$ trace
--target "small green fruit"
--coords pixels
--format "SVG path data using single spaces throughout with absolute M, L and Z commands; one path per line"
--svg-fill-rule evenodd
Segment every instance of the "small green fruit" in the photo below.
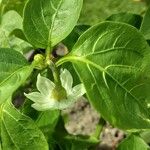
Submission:
M 59 101 L 67 98 L 67 93 L 64 87 L 60 86 L 61 85 L 56 85 L 52 92 L 51 98 L 52 97 L 54 99 Z

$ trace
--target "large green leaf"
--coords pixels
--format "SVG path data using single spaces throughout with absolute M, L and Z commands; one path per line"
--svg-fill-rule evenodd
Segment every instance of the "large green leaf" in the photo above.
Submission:
M 9 11 L 5 14 L 2 16 L 2 20 L 0 26 L 0 30 L 4 30 L 6 35 L 8 36 L 13 30 L 18 29 L 22 29 L 22 19 L 20 15 L 16 12 L 12 10 L 10 11 Z
M 144 142 L 145 141 L 138 136 L 136 135 L 130 135 L 128 138 L 121 142 L 117 149 L 118 150 L 148 150 L 149 149 L 148 145 Z
M 23 53 L 23 54 L 28 52 L 32 50 L 33 50 L 32 44 L 31 46 L 28 42 L 27 42 L 21 39 L 16 37 L 17 36 L 11 35 L 13 36 L 9 37 L 9 47 L 19 52 Z
M 149 104 L 150 94 L 149 90 L 150 86 L 149 70 L 149 57 L 150 49 L 147 43 L 143 37 L 136 28 L 126 24 L 121 23 L 109 22 L 105 22 L 95 26 L 91 28 L 81 36 L 75 45 L 71 53 L 66 57 L 61 59 L 57 62 L 57 66 L 58 66 L 65 62 L 70 61 L 73 63 L 75 69 L 81 80 L 84 84 L 87 92 L 88 97 L 90 101 L 94 106 L 101 114 L 102 116 L 112 124 L 117 126 L 123 129 L 129 130 L 144 129 L 150 128 L 150 113 L 148 109 L 147 100 Z
M 2 106 L 1 115 L 1 132 L 2 148 L 5 150 L 44 150 L 48 150 L 48 145 L 44 136 L 42 133 L 30 118 L 24 115 L 17 110 L 13 105 L 8 102 Z
M 12 49 L 7 49 L 1 48 L 0 51 L 0 104 L 11 96 L 14 91 L 25 81 L 32 71 L 33 70 L 33 66 L 28 64 L 27 60 L 18 52 Z
M 147 40 L 150 40 L 150 8 L 149 8 L 146 13 L 143 19 L 142 26 L 141 24 L 141 29 L 140 29 L 144 36 Z
M 79 17 L 80 11 L 82 6 L 82 2 L 83 0 L 40 0 L 29 0 L 25 8 L 23 25 L 24 27 L 24 31 L 27 38 L 31 44 L 38 48 L 43 48 L 52 47 L 65 38 L 71 31 L 76 24 L 77 21 Z

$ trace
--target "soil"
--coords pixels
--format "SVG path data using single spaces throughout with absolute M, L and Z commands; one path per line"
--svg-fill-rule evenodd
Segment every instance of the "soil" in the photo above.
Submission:
M 78 101 L 77 101 L 73 107 L 63 111 L 63 115 L 64 115 L 68 116 L 66 125 L 66 129 L 67 129 L 69 133 L 76 135 L 79 134 L 86 135 L 90 135 L 94 132 L 96 125 L 98 122 L 100 117 L 98 113 L 92 107 L 88 102 L 87 100 L 82 98 Z M 103 130 L 100 136 L 100 143 L 96 150 L 115 150 L 118 144 L 125 136 L 124 132 L 116 128 L 114 128 L 109 124 L 107 123 L 103 129 Z

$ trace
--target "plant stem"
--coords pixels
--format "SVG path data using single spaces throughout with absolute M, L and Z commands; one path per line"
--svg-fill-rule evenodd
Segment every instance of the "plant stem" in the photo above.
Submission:
M 52 62 L 50 54 L 51 54 L 51 49 L 52 49 L 49 45 L 46 50 L 46 54 L 45 52 L 46 58 L 46 64 L 49 65 L 51 70 L 53 74 L 55 84 L 60 85 L 58 84 L 62 84 L 61 83 L 59 75 L 59 72 L 55 64 Z
M 45 56 L 46 54 L 46 63 L 48 64 L 50 60 L 50 56 L 51 48 L 49 45 L 46 49 Z
M 106 121 L 101 117 L 96 127 L 96 129 L 93 135 L 95 138 L 99 139 L 101 133 L 103 128 L 106 123 Z
M 56 85 L 60 85 L 61 83 L 59 75 L 60 76 L 58 69 L 55 64 L 51 61 L 49 65 L 53 75 L 54 81 L 54 82 Z
M 60 85 L 62 83 L 60 81 L 59 72 L 55 66 L 53 73 L 54 81 L 56 85 Z

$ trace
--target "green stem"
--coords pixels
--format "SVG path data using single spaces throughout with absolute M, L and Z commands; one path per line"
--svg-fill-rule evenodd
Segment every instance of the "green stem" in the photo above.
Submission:
M 53 72 L 54 81 L 56 85 L 60 85 L 61 84 L 59 74 L 59 72 L 55 66 L 55 68 Z
M 57 85 L 61 85 L 60 76 L 59 78 L 60 75 L 58 69 L 52 61 L 50 64 L 50 68 L 52 72 L 54 79 L 54 83 Z
M 50 57 L 51 47 L 47 47 L 46 52 L 46 63 L 48 64 L 50 60 Z
M 96 127 L 96 129 L 93 135 L 95 138 L 99 139 L 101 133 L 103 128 L 106 123 L 106 121 L 101 117 Z
M 56 85 L 60 85 L 61 83 L 59 75 L 59 72 L 55 64 L 52 62 L 50 54 L 51 54 L 51 51 L 52 49 L 49 45 L 46 50 L 46 64 L 50 66 L 50 68 L 52 71 L 54 79 L 54 81 Z

